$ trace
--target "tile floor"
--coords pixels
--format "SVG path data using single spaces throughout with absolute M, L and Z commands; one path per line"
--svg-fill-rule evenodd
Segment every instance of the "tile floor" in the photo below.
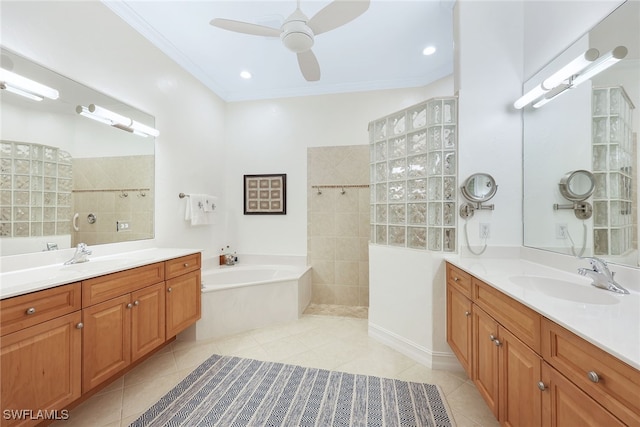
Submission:
M 470 381 L 463 372 L 455 372 L 432 370 L 368 337 L 366 319 L 331 315 L 305 314 L 297 321 L 247 332 L 215 340 L 205 341 L 185 341 L 178 339 L 71 411 L 69 420 L 55 423 L 55 427 L 90 426 L 127 426 L 202 362 L 213 353 L 280 362 L 312 367 L 436 384 L 442 387 L 458 427 L 477 426 L 495 426 L 499 425 Z

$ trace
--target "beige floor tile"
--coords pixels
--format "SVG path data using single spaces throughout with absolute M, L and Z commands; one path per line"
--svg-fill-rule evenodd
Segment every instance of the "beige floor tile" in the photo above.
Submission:
M 500 426 L 498 422 L 493 415 L 475 387 L 465 382 L 458 388 L 446 396 L 448 404 L 452 411 L 460 414 L 474 422 L 484 427 Z
M 207 359 L 213 354 L 218 354 L 220 353 L 216 345 L 211 343 L 206 345 L 195 345 L 189 349 L 185 347 L 180 350 L 173 351 L 177 370 L 180 370 L 188 368 L 195 368 Z
M 121 411 L 123 399 L 123 389 L 121 389 L 94 396 L 72 410 L 69 415 L 69 419 L 55 422 L 52 426 L 61 427 L 103 427 L 118 421 L 121 419 Z
M 127 387 L 140 382 L 148 381 L 150 378 L 159 377 L 174 373 L 177 371 L 177 367 L 173 352 L 172 352 L 155 355 L 146 360 L 129 372 L 124 377 L 124 386 Z
M 145 382 L 135 384 L 124 388 L 122 404 L 122 417 L 128 417 L 144 411 L 150 407 L 160 399 L 165 394 L 170 390 L 182 379 L 177 372 L 168 375 L 151 379 Z
M 397 376 L 398 379 L 406 381 L 436 384 L 440 386 L 445 395 L 447 395 L 455 390 L 466 382 L 462 380 L 448 371 L 437 370 L 433 370 L 415 362 L 414 364 L 407 369 L 401 372 Z

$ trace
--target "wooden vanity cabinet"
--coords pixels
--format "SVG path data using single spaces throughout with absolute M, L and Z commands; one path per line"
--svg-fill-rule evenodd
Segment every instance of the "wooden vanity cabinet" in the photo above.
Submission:
M 83 281 L 83 321 L 85 325 L 83 336 L 83 393 L 107 380 L 152 350 L 165 342 L 164 263 L 157 263 Z
M 64 415 L 60 411 L 81 398 L 82 394 L 117 376 L 200 318 L 200 281 L 201 254 L 197 253 L 165 261 L 147 265 L 6 299 L 0 301 L 0 330 L 1 410 L 23 411 L 23 420 L 0 418 L 0 426 L 30 426 L 41 423 L 43 419 L 32 419 L 27 411 L 59 411 L 53 415 Z
M 467 372 L 470 363 L 471 377 L 484 400 L 503 426 L 616 426 L 620 425 L 640 426 L 640 371 L 630 366 L 476 278 L 471 276 L 471 325 L 468 329 L 472 342 L 470 354 L 460 350 L 466 323 L 460 320 L 461 302 L 460 280 L 453 280 L 454 277 L 463 277 L 457 267 L 447 264 L 447 341 Z
M 167 276 L 166 285 L 166 334 L 167 338 L 173 337 L 201 318 L 201 277 L 200 273 L 201 263 L 201 253 L 191 255 L 174 259 L 166 262 L 166 272 Z
M 471 361 L 472 363 L 472 333 L 471 335 L 472 320 L 471 316 L 472 310 L 471 300 L 451 286 L 447 286 L 447 334 L 448 342 L 470 379 L 472 375 Z
M 81 314 L 79 310 L 69 314 L 55 318 L 1 337 L 0 363 L 1 375 L 1 400 L 3 413 L 0 422 L 1 426 L 23 426 L 34 425 L 37 421 L 31 420 L 41 411 L 61 410 L 81 396 Z M 22 413 L 22 418 L 7 416 L 6 410 Z
M 1 384 L 0 399 L 3 411 L 8 410 L 21 411 L 32 410 L 34 415 L 39 410 L 60 410 L 81 396 L 81 283 L 75 283 L 7 299 L 0 300 L 0 358 Z M 1 426 L 34 425 L 27 412 L 23 419 L 5 419 L 4 411 L 0 420 Z

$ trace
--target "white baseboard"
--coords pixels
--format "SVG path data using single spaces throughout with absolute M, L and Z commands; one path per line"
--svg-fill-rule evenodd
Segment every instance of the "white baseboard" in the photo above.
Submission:
M 401 336 L 369 322 L 368 325 L 368 335 L 399 352 L 424 365 L 432 369 L 456 371 L 463 371 L 462 367 L 453 353 L 443 352 L 435 352 L 425 347 L 412 342 Z

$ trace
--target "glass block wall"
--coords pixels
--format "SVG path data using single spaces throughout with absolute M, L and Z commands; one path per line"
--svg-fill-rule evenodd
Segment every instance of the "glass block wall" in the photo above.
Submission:
M 0 237 L 11 237 L 48 236 L 70 234 L 72 177 L 72 159 L 69 153 L 58 148 L 38 144 L 6 141 L 0 141 Z
M 457 172 L 457 99 L 453 97 L 435 98 L 374 121 L 369 126 L 370 141 L 371 243 L 442 252 L 456 252 Z
M 594 192 L 594 255 L 623 255 L 634 248 L 634 230 L 633 199 L 634 189 L 632 165 L 636 165 L 632 123 L 632 111 L 634 107 L 622 86 L 593 88 L 592 137 L 592 163 L 596 184 Z

